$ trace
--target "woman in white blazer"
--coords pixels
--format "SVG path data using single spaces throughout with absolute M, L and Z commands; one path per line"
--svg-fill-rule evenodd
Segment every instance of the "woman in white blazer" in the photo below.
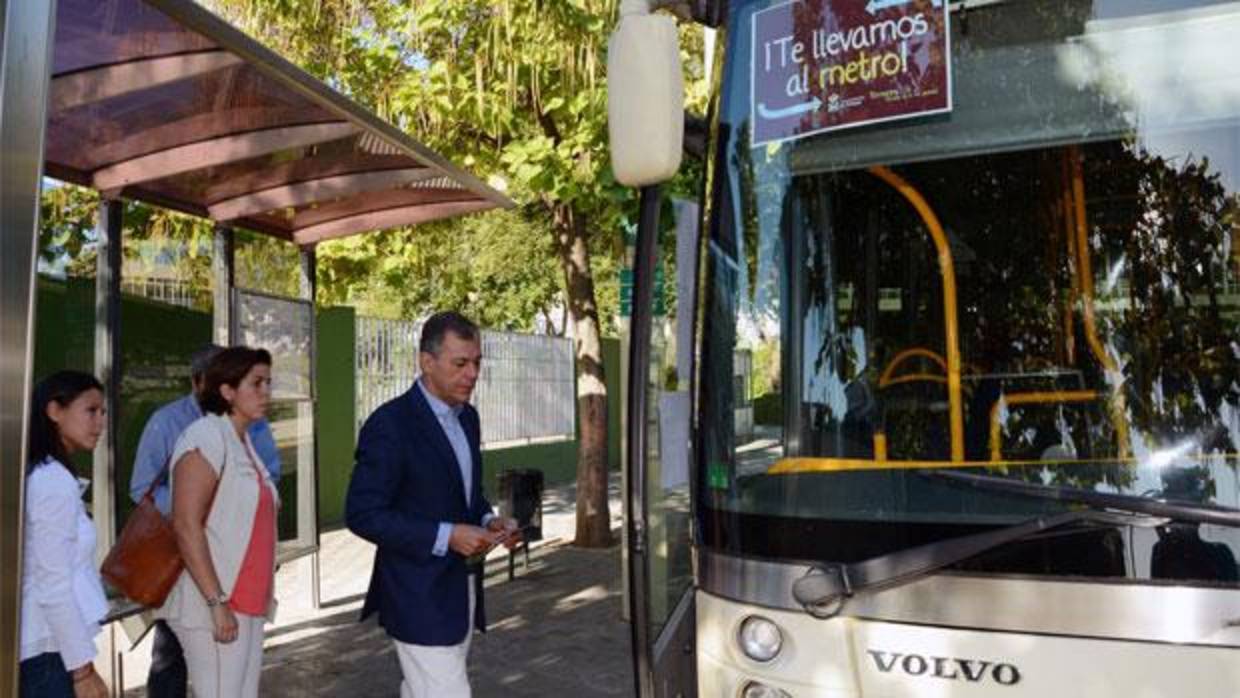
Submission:
M 172 455 L 172 518 L 185 569 L 160 611 L 184 649 L 190 683 L 196 698 L 257 698 L 262 665 L 263 625 L 274 609 L 274 564 L 278 495 L 263 463 L 256 454 L 247 431 L 253 422 L 265 416 L 270 398 L 271 358 L 267 350 L 235 347 L 221 351 L 208 364 L 199 401 L 205 415 L 191 424 L 179 438 Z
M 19 696 L 23 698 L 105 698 L 108 689 L 92 665 L 96 654 L 94 641 L 109 607 L 95 562 L 96 532 L 82 502 L 83 489 L 72 471 L 70 457 L 77 452 L 93 450 L 105 426 L 104 388 L 94 376 L 76 371 L 59 371 L 40 382 L 33 391 L 29 428 L 24 517 L 20 634 Z

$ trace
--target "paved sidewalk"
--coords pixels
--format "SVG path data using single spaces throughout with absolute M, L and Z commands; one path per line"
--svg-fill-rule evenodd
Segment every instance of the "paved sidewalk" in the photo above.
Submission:
M 507 581 L 507 555 L 497 550 L 488 561 L 486 579 L 489 633 L 474 636 L 469 659 L 474 698 L 538 696 L 605 697 L 634 695 L 628 624 L 621 619 L 619 524 L 621 519 L 618 480 L 613 477 L 610 507 L 616 544 L 602 551 L 572 548 L 575 492 L 571 486 L 548 491 L 544 499 L 544 542 L 534 544 L 527 569 L 519 556 L 516 580 Z M 280 606 L 277 622 L 267 627 L 261 694 L 264 698 L 399 697 L 400 673 L 390 640 L 372 619 L 363 624 L 357 621 L 374 554 L 374 547 L 343 529 L 322 534 L 320 555 L 322 604 L 318 610 L 312 608 L 307 559 L 283 566 L 276 577 Z M 131 665 L 127 658 L 126 675 L 145 678 L 146 666 Z M 141 647 L 133 655 L 150 657 Z M 126 695 L 143 696 L 141 688 Z

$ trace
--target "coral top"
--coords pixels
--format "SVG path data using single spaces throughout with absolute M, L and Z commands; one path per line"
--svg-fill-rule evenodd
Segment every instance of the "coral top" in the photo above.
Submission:
M 259 467 L 255 464 L 251 453 L 251 466 L 259 471 L 257 480 L 259 498 L 249 542 L 229 603 L 230 607 L 236 612 L 253 616 L 263 616 L 267 614 L 274 577 L 276 514 L 274 497 Z

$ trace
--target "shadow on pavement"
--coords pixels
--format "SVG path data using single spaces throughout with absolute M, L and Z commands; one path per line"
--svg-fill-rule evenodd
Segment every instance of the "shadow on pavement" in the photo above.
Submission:
M 517 579 L 508 583 L 505 573 L 489 576 L 487 591 L 489 633 L 474 636 L 470 656 L 470 674 L 475 698 L 538 696 L 570 696 L 574 698 L 634 695 L 629 628 L 621 618 L 619 546 L 598 550 L 577 549 L 565 544 L 535 549 L 528 571 L 519 566 Z M 267 697 L 368 696 L 397 698 L 400 673 L 389 638 L 372 620 L 362 625 L 356 621 L 361 598 L 350 597 L 325 603 L 318 617 L 274 629 L 268 636 L 261 695 Z

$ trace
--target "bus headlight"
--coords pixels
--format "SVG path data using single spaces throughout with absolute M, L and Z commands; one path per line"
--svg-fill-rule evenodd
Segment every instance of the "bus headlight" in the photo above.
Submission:
M 745 655 L 754 661 L 763 662 L 768 662 L 778 655 L 782 647 L 782 632 L 774 622 L 766 618 L 757 615 L 747 617 L 741 624 L 738 634 L 738 642 Z M 760 696 L 766 694 L 754 694 Z
M 788 693 L 780 689 L 757 682 L 750 682 L 744 686 L 742 693 L 742 698 L 791 698 Z

